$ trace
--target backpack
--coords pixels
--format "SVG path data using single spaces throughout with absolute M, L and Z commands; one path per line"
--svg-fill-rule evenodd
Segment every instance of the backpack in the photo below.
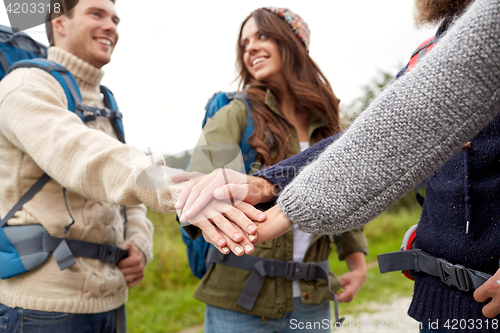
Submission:
M 55 237 L 51 236 L 42 225 L 6 226 L 7 221 L 52 178 L 45 173 L 21 198 L 0 222 L 0 278 L 4 279 L 12 277 L 34 269 L 42 265 L 52 253 L 61 271 L 76 263 L 74 256 L 79 256 L 97 259 L 106 263 L 116 263 L 127 256 L 129 252 L 111 244 L 101 244 Z M 0 81 L 5 75 L 18 68 L 39 68 L 51 74 L 61 85 L 67 97 L 69 111 L 78 115 L 83 122 L 93 121 L 100 116 L 108 117 L 119 140 L 125 142 L 122 117 L 113 94 L 108 88 L 101 86 L 101 92 L 104 97 L 105 109 L 98 109 L 84 105 L 79 88 L 74 78 L 65 67 L 43 58 L 47 57 L 47 48 L 22 32 L 13 33 L 12 29 L 0 25 Z M 68 208 L 68 212 L 73 222 L 65 228 L 65 234 L 74 221 Z M 65 188 L 62 190 L 66 201 Z
M 228 104 L 234 99 L 239 99 L 246 103 L 247 111 L 247 122 L 240 144 L 242 154 L 245 165 L 245 169 L 247 173 L 250 171 L 252 164 L 255 160 L 257 154 L 248 141 L 254 130 L 253 121 L 250 114 L 250 104 L 245 95 L 246 94 L 234 92 L 228 93 L 220 92 L 214 94 L 212 98 L 208 101 L 205 108 L 206 112 L 202 124 L 203 129 L 208 119 L 212 117 L 223 107 Z M 183 242 L 186 243 L 188 260 L 191 271 L 197 278 L 201 279 L 208 269 L 209 265 L 206 259 L 209 249 L 215 247 L 206 241 L 202 236 L 194 240 L 190 237 L 183 227 L 180 227 Z
M 11 28 L 1 25 L 0 26 L 0 81 L 5 76 L 10 66 L 15 62 L 19 60 L 39 58 L 47 58 L 47 47 L 40 43 L 33 40 L 33 39 L 23 32 L 13 33 Z

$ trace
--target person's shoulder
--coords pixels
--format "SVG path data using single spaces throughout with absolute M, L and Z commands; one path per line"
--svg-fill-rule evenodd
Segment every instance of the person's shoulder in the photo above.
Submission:
M 246 116 L 247 111 L 247 107 L 245 102 L 240 99 L 236 98 L 234 99 L 233 99 L 225 106 L 218 112 L 223 111 L 229 114 L 240 115 L 242 114 Z
M 236 122 L 245 124 L 247 120 L 247 108 L 245 102 L 239 99 L 232 99 L 228 104 L 224 106 L 219 110 L 218 110 L 212 118 L 215 121 L 219 121 L 223 119 L 226 121 L 232 119 Z
M 19 68 L 6 75 L 0 82 L 0 100 L 3 100 L 4 97 L 10 94 L 18 92 L 21 93 L 28 93 L 31 91 L 35 94 L 41 91 L 46 91 L 55 94 L 59 97 L 65 97 L 64 90 L 57 80 L 50 74 L 43 70 L 38 68 Z

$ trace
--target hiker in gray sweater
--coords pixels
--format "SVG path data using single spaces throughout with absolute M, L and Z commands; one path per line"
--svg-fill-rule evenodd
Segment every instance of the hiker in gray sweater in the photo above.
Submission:
M 450 27 L 431 52 L 411 71 L 392 84 L 351 126 L 341 137 L 332 144 L 312 163 L 303 169 L 300 173 L 282 192 L 278 200 L 278 205 L 266 212 L 269 221 L 259 225 L 259 242 L 274 238 L 284 233 L 293 223 L 297 223 L 301 229 L 309 232 L 337 234 L 368 222 L 438 168 L 498 115 L 500 108 L 500 2 L 496 0 L 476 0 L 464 14 Z M 220 178 L 216 173 L 197 183 L 205 182 L 205 190 L 198 199 L 188 198 L 182 199 L 191 204 L 184 212 L 184 218 L 188 219 L 208 198 L 217 197 L 217 192 L 228 193 L 221 186 Z M 500 313 L 500 289 L 496 282 L 500 276 L 496 275 L 475 293 L 476 300 L 482 302 L 491 297 L 488 318 Z M 233 197 L 244 184 L 230 186 Z M 266 195 L 259 194 L 262 201 Z

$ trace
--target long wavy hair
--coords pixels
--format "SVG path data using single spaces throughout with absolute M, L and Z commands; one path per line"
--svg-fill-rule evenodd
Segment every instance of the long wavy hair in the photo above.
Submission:
M 291 136 L 289 126 L 285 120 L 267 108 L 265 104 L 266 89 L 271 89 L 279 104 L 282 97 L 279 93 L 282 89 L 270 83 L 261 82 L 252 77 L 246 68 L 243 60 L 244 50 L 240 43 L 242 36 L 242 30 L 247 21 L 253 17 L 260 31 L 269 38 L 273 38 L 277 43 L 278 49 L 281 56 L 282 71 L 298 113 L 316 114 L 327 124 L 314 133 L 314 138 L 319 141 L 340 131 L 338 100 L 334 94 L 328 81 L 311 58 L 305 48 L 284 20 L 269 11 L 261 9 L 252 13 L 241 25 L 238 41 L 236 66 L 239 73 L 239 90 L 246 92 L 251 105 L 251 115 L 255 125 L 255 129 L 249 141 L 253 148 L 261 155 L 263 167 L 270 166 L 292 155 L 290 144 Z

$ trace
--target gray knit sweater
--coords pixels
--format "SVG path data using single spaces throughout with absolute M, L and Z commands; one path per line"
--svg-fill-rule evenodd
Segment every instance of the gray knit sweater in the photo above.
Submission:
M 315 233 L 332 233 L 337 234 L 370 221 L 441 165 L 497 115 L 500 109 L 500 0 L 476 0 L 433 49 L 415 68 L 394 83 L 376 99 L 366 111 L 353 123 L 342 137 L 327 148 L 317 160 L 303 170 L 290 185 L 286 187 L 277 201 L 287 217 L 305 231 Z

